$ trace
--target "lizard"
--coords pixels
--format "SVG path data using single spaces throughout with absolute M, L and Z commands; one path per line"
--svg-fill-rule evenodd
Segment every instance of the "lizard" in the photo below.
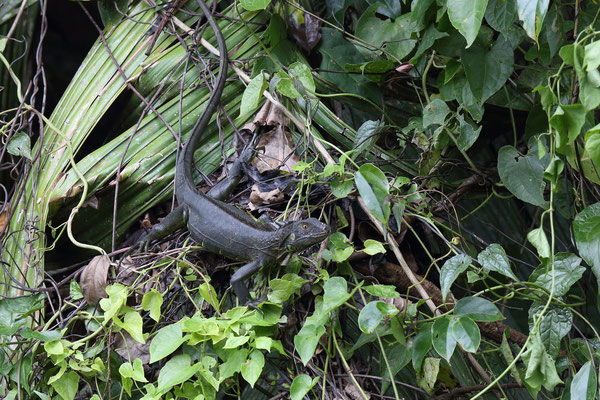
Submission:
M 230 169 L 229 178 L 215 185 L 206 195 L 196 188 L 192 174 L 194 152 L 199 140 L 218 104 L 224 87 L 228 65 L 227 49 L 223 36 L 210 10 L 202 0 L 197 0 L 202 11 L 215 35 L 219 50 L 219 68 L 216 81 L 206 107 L 196 123 L 190 136 L 177 158 L 174 189 L 178 206 L 159 223 L 154 225 L 150 232 L 137 243 L 136 248 L 147 250 L 151 242 L 179 229 L 187 226 L 192 238 L 206 250 L 246 263 L 232 275 L 230 283 L 237 298 L 244 304 L 251 304 L 251 297 L 244 280 L 265 266 L 271 266 L 280 263 L 288 254 L 301 251 L 312 245 L 323 241 L 330 233 L 327 225 L 314 218 L 288 222 L 281 225 L 270 224 L 255 219 L 247 213 L 234 206 L 223 201 L 235 187 L 242 176 L 243 164 L 251 160 L 255 152 L 256 136 L 248 143 Z

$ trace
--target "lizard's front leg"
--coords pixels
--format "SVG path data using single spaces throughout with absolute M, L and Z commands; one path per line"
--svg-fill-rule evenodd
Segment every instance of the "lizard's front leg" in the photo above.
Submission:
M 188 215 L 188 207 L 185 205 L 181 205 L 168 214 L 160 223 L 154 225 L 148 234 L 139 241 L 136 247 L 141 250 L 147 251 L 151 243 L 156 240 L 160 239 L 169 234 L 187 225 Z
M 250 294 L 248 288 L 243 280 L 256 272 L 261 268 L 264 263 L 259 260 L 256 260 L 251 262 L 244 265 L 233 274 L 230 281 L 234 291 L 239 300 L 244 304 L 249 304 L 251 300 Z

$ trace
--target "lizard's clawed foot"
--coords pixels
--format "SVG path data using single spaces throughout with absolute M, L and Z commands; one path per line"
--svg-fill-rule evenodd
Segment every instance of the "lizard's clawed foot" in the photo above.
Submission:
M 258 312 L 264 317 L 264 312 L 260 307 L 259 309 L 259 305 L 263 303 L 267 300 L 267 296 L 262 296 L 254 300 L 250 300 L 245 302 L 245 306 Z
M 246 144 L 239 157 L 242 162 L 246 164 L 250 163 L 251 161 L 254 157 L 255 156 L 258 149 L 256 147 L 259 141 L 259 135 L 255 134 L 250 141 Z

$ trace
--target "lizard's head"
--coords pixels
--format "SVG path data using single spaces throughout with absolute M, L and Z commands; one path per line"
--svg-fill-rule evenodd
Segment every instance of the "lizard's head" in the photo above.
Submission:
M 327 225 L 314 218 L 309 218 L 303 220 L 292 222 L 285 227 L 288 232 L 284 243 L 285 248 L 293 252 L 298 252 L 314 244 L 322 241 L 328 237 L 329 233 L 329 229 Z

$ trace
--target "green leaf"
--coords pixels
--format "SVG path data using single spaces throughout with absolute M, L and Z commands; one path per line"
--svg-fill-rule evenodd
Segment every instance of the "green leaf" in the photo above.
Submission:
M 306 366 L 314 354 L 317 345 L 321 337 L 325 332 L 325 327 L 321 325 L 314 325 L 305 323 L 299 332 L 294 337 L 294 342 L 295 348 L 303 363 Z
M 447 105 L 443 100 L 439 99 L 433 99 L 423 110 L 423 128 L 426 128 L 434 124 L 443 125 L 446 117 L 451 111 Z
M 429 357 L 424 360 L 423 367 L 417 377 L 417 382 L 418 386 L 424 390 L 430 395 L 434 394 L 435 385 L 438 379 L 438 374 L 440 370 L 440 359 L 438 358 Z
M 280 279 L 274 279 L 270 281 L 269 286 L 271 288 L 271 292 L 268 295 L 268 300 L 275 303 L 281 303 L 286 301 L 304 285 L 308 281 L 304 279 L 296 274 L 286 274 Z
M 201 364 L 190 365 L 191 361 L 189 354 L 181 354 L 174 357 L 165 364 L 161 369 L 158 377 L 156 390 L 160 393 L 167 393 L 171 388 L 184 382 L 191 378 L 198 370 L 201 366 Z
M 591 161 L 595 164 L 595 168 L 600 171 L 600 123 L 586 133 L 585 147 L 585 151 L 589 154 Z
M 461 150 L 466 151 L 474 144 L 478 137 L 481 131 L 482 126 L 478 126 L 476 130 L 471 123 L 467 122 L 461 114 L 457 114 L 457 118 L 459 122 L 459 134 L 457 138 L 457 145 Z
M 351 294 L 347 292 L 347 282 L 344 278 L 340 277 L 333 277 L 326 281 L 323 287 L 324 291 L 323 298 L 323 302 L 322 306 L 324 307 L 323 312 L 329 312 L 345 303 L 351 296 Z
M 382 243 L 378 241 L 371 239 L 367 239 L 364 243 L 365 247 L 364 252 L 369 255 L 373 255 L 381 253 L 385 255 L 386 251 Z
M 265 362 L 264 356 L 261 351 L 257 350 L 253 350 L 250 354 L 247 360 L 242 364 L 241 368 L 241 372 L 242 376 L 250 385 L 253 388 L 261 373 L 263 369 Z
M 523 359 L 527 367 L 524 378 L 527 385 L 537 393 L 543 385 L 548 391 L 552 391 L 556 385 L 562 382 L 558 376 L 555 363 L 545 350 L 542 344 L 538 330 L 531 334 L 529 343 L 526 350 L 523 354 Z
M 285 96 L 296 99 L 309 95 L 315 91 L 315 86 L 311 70 L 309 67 L 304 64 L 299 62 L 295 62 L 289 66 L 289 75 L 282 72 L 278 73 L 278 75 L 281 79 L 277 83 L 277 90 Z
M 60 396 L 64 400 L 74 400 L 79 384 L 79 376 L 75 371 L 71 371 L 62 375 L 61 377 L 51 384 L 54 389 Z
M 576 399 L 595 400 L 598 387 L 597 375 L 595 370 L 591 361 L 587 361 L 580 369 L 573 378 L 570 389 L 570 395 L 571 399 Z
M 354 141 L 353 148 L 354 148 L 353 157 L 354 158 L 361 154 L 364 150 L 369 148 L 373 146 L 376 141 L 378 136 L 377 134 L 378 130 L 382 124 L 378 121 L 366 120 L 360 127 L 357 131 L 353 141 Z
M 153 289 L 143 295 L 142 302 L 142 309 L 145 311 L 150 311 L 150 316 L 154 321 L 158 322 L 161 314 L 160 311 L 163 301 L 163 297 L 159 292 Z
M 498 244 L 495 243 L 490 245 L 477 256 L 478 261 L 487 272 L 491 271 L 495 271 L 516 281 L 517 279 L 510 267 L 507 255 L 503 248 Z
M 241 0 L 240 3 L 245 9 L 249 11 L 253 11 L 264 10 L 269 5 L 271 0 Z
M 578 251 L 581 256 L 592 269 L 600 288 L 600 201 L 587 207 L 580 212 L 575 218 L 573 224 L 573 231 Z
M 472 353 L 476 352 L 479 347 L 481 340 L 481 334 L 478 326 L 472 319 L 467 316 L 460 316 L 451 319 L 449 329 L 457 343 L 461 345 L 464 350 Z
M 133 363 L 127 362 L 123 363 L 119 368 L 119 372 L 122 377 L 130 378 L 135 380 L 139 382 L 148 382 L 144 375 L 143 365 L 141 359 L 136 358 Z
M 445 32 L 441 32 L 436 29 L 434 24 L 430 24 L 423 34 L 420 44 L 414 56 L 412 57 L 411 62 L 416 61 L 420 55 L 424 54 L 428 49 L 432 47 L 436 40 L 445 37 L 450 36 Z
M 171 324 L 165 326 L 158 331 L 150 343 L 150 364 L 160 360 L 176 351 L 185 340 L 182 336 L 183 335 L 181 327 L 176 324 Z
M 510 29 L 517 20 L 518 16 L 515 0 L 489 0 L 489 2 L 485 14 L 485 18 L 488 24 L 495 30 L 504 33 Z
M 549 0 L 516 0 L 519 18 L 523 23 L 523 27 L 530 38 L 537 42 L 539 33 L 543 23 L 543 21 L 548 10 Z
M 240 115 L 242 116 L 255 110 L 259 105 L 262 99 L 262 94 L 268 86 L 263 73 L 261 72 L 253 78 L 251 80 L 248 84 L 243 93 L 242 98 L 240 109 Z
M 360 166 L 358 171 L 355 176 L 355 183 L 361 196 L 366 204 L 368 210 L 374 215 L 377 220 L 387 227 L 387 223 L 390 213 L 390 206 L 388 198 L 389 194 L 389 189 L 388 180 L 381 170 L 372 164 L 368 163 Z
M 369 7 L 361 16 L 356 24 L 355 35 L 359 38 L 371 44 L 385 49 L 400 61 L 412 51 L 416 44 L 416 40 L 412 38 L 412 33 L 417 31 L 416 26 L 412 20 L 410 13 L 405 14 L 397 18 L 393 21 L 390 19 L 381 19 L 376 13 L 381 4 L 377 3 Z
M 240 372 L 242 364 L 247 360 L 248 353 L 248 349 L 242 348 L 243 349 L 229 350 L 226 354 L 227 360 L 223 363 L 219 364 L 219 377 L 221 381 L 232 376 L 237 372 Z
M 399 297 L 399 293 L 395 290 L 395 286 L 389 285 L 376 284 L 363 287 L 365 288 L 363 289 L 373 296 L 384 298 L 394 298 Z
M 471 257 L 465 254 L 458 254 L 451 258 L 446 261 L 442 267 L 440 275 L 440 282 L 442 294 L 443 301 L 445 301 L 448 293 L 452 285 L 459 275 L 467 269 L 471 262 Z
M 454 308 L 454 314 L 457 316 L 464 315 L 469 317 L 475 321 L 490 322 L 502 320 L 504 318 L 498 308 L 491 302 L 485 299 L 478 297 L 464 297 L 457 302 Z
M 453 353 L 457 343 L 455 338 L 450 329 L 450 318 L 446 316 L 437 319 L 432 326 L 432 342 L 433 346 L 440 356 L 449 361 Z
M 133 339 L 140 343 L 144 344 L 145 340 L 143 334 L 143 322 L 142 318 L 137 311 L 131 311 L 126 313 L 123 319 L 122 323 L 118 317 L 114 317 L 115 324 L 125 330 L 130 334 Z
M 59 355 L 63 354 L 64 350 L 64 347 L 61 340 L 53 340 L 45 343 L 44 344 L 44 350 L 50 355 Z
M 571 145 L 578 136 L 585 121 L 586 110 L 582 104 L 574 104 L 568 105 L 558 106 L 552 117 L 550 118 L 549 123 L 551 127 L 555 128 L 558 133 L 557 141 L 556 145 L 558 150 L 563 154 L 566 146 Z
M 580 266 L 582 259 L 570 253 L 557 253 L 554 258 L 554 292 L 553 296 L 557 297 L 565 295 L 569 290 L 572 285 L 580 279 L 585 271 L 585 267 Z M 553 277 L 549 259 L 534 270 L 529 279 L 530 282 L 534 282 L 551 292 Z
M 55 330 L 43 331 L 41 332 L 35 331 L 28 327 L 24 327 L 20 332 L 20 335 L 24 338 L 33 338 L 38 340 L 42 342 L 54 341 L 58 341 L 62 336 L 60 331 Z
M 312 388 L 318 382 L 319 378 L 317 377 L 311 380 L 310 375 L 302 374 L 295 377 L 290 387 L 290 396 L 291 400 L 302 400 L 304 397 Z
M 44 303 L 41 295 L 36 295 L 32 296 L 22 296 L 14 298 L 0 298 L 0 335 L 11 336 L 22 326 L 26 323 L 27 316 L 43 307 Z
M 542 162 L 534 152 L 530 151 L 527 156 L 521 156 L 513 146 L 504 146 L 499 150 L 498 159 L 498 172 L 502 181 L 508 190 L 519 199 L 525 202 L 541 207 L 545 207 L 547 203 L 544 198 L 543 193 L 546 184 L 543 179 L 543 174 L 545 167 Z
M 331 191 L 333 195 L 337 198 L 344 198 L 348 196 L 352 192 L 354 188 L 354 182 L 350 179 L 346 180 L 342 180 L 338 177 L 334 177 L 331 181 Z
M 7 152 L 15 156 L 22 156 L 30 160 L 31 160 L 31 144 L 30 137 L 24 132 L 18 132 L 11 138 L 7 146 Z
M 391 317 L 399 312 L 396 308 L 382 301 L 371 301 L 360 311 L 358 319 L 358 324 L 361 331 L 368 334 L 373 332 L 377 328 L 384 317 Z
M 428 353 L 432 346 L 432 323 L 428 323 L 423 325 L 419 330 L 412 344 L 411 351 L 411 357 L 413 366 L 415 370 L 420 371 L 422 364 L 426 354 Z
M 248 336 L 229 336 L 226 341 L 225 346 L 224 344 L 223 349 L 235 349 L 242 346 L 243 345 L 249 341 L 250 337 Z
M 551 253 L 550 247 L 547 238 L 542 226 L 538 228 L 534 229 L 527 234 L 527 238 L 530 243 L 535 247 L 540 258 L 544 259 L 550 257 Z
M 478 34 L 487 5 L 488 0 L 447 0 L 447 12 L 451 23 L 465 38 L 467 42 L 467 47 L 471 46 Z
M 567 308 L 549 308 L 544 315 L 544 318 L 540 324 L 539 329 L 540 338 L 550 356 L 554 359 L 559 355 L 561 341 L 571 330 L 573 322 L 573 313 Z M 534 317 L 543 311 L 545 304 L 534 302 L 530 308 L 528 313 L 529 317 L 529 325 L 531 331 L 534 325 Z
M 105 321 L 108 321 L 114 316 L 118 313 L 121 308 L 126 302 L 128 294 L 128 289 L 124 286 L 120 284 L 114 284 L 109 286 L 105 289 L 107 294 L 110 297 L 101 299 L 99 303 L 101 308 L 105 311 L 104 316 Z
M 383 377 L 386 381 L 383 382 L 381 388 L 382 393 L 386 392 L 390 384 L 390 376 L 395 377 L 399 371 L 403 369 L 410 361 L 410 354 L 405 344 L 401 343 L 397 343 L 384 348 L 389 365 L 389 371 L 385 362 L 381 362 L 379 376 Z
M 77 282 L 78 281 L 72 280 L 70 281 L 69 290 L 69 294 L 73 300 L 79 300 L 83 298 L 83 294 L 82 293 L 81 288 Z
M 461 58 L 463 67 L 470 87 L 473 94 L 480 102 L 484 102 L 500 89 L 511 75 L 514 69 L 514 55 L 512 47 L 506 39 L 499 38 L 488 52 L 478 41 L 464 52 Z

